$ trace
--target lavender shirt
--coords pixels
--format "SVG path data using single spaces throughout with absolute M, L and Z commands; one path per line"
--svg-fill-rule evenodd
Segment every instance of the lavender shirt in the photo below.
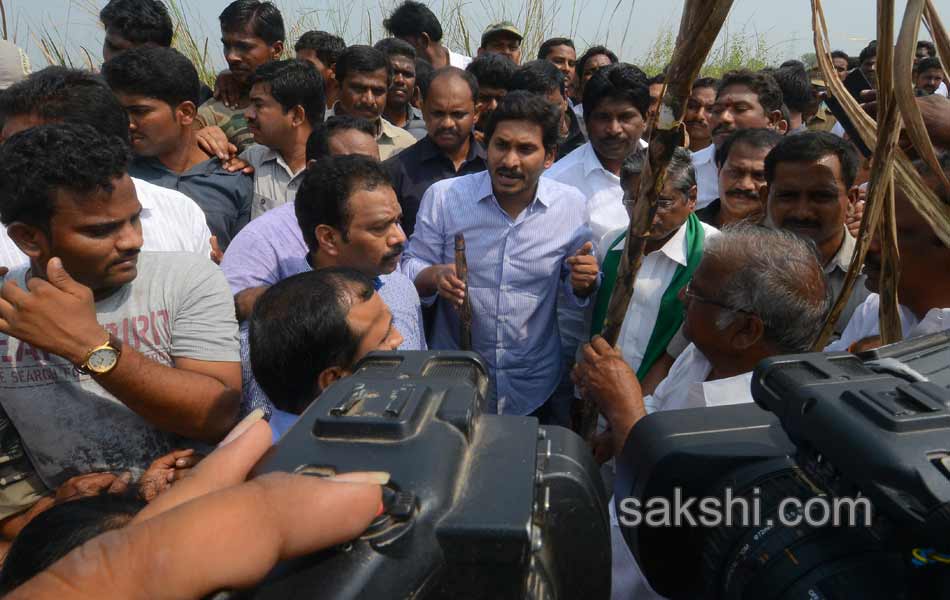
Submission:
M 250 287 L 269 286 L 294 275 L 311 270 L 306 258 L 309 252 L 296 217 L 293 203 L 288 203 L 268 211 L 245 226 L 232 241 L 225 254 L 221 265 L 233 295 Z M 422 324 L 420 299 L 413 283 L 397 269 L 394 273 L 379 276 L 378 292 L 393 314 L 394 325 L 404 338 L 400 350 L 426 350 Z M 242 369 L 244 373 L 244 402 L 242 408 L 248 412 L 259 406 L 270 412 L 269 403 L 254 380 L 251 371 L 245 324 L 241 335 Z

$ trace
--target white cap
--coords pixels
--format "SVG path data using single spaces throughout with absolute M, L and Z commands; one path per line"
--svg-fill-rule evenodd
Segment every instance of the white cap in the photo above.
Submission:
M 0 40 L 0 90 L 4 90 L 14 84 L 24 79 L 30 72 L 30 64 L 28 58 L 22 50 L 12 43 L 6 40 Z

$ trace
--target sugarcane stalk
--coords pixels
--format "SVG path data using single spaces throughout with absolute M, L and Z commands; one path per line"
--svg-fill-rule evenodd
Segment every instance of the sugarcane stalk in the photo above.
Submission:
M 641 177 L 638 194 L 633 209 L 615 286 L 610 297 L 602 335 L 609 344 L 615 345 L 634 290 L 634 285 L 656 210 L 657 196 L 663 188 L 667 168 L 675 148 L 684 145 L 685 129 L 682 122 L 693 82 L 697 78 L 731 8 L 733 0 L 686 0 L 684 7 L 673 56 L 667 70 L 664 93 L 659 109 L 649 124 L 650 135 L 648 156 Z M 595 432 L 598 413 L 596 404 L 584 398 L 579 404 L 575 428 L 589 442 Z
M 458 310 L 460 325 L 460 349 L 468 351 L 472 349 L 472 312 L 468 290 L 468 274 L 467 261 L 465 251 L 465 242 L 463 233 L 460 232 L 455 234 L 455 258 L 456 276 L 461 280 L 465 287 L 466 292 L 464 296 L 462 304 Z

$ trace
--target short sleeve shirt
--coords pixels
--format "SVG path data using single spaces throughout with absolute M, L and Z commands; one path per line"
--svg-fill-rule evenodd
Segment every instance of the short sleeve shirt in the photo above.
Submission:
M 138 476 L 154 459 L 185 443 L 178 436 L 158 430 L 95 382 L 91 376 L 78 373 L 69 361 L 0 333 L 0 403 L 15 426 L 41 479 L 51 490 L 73 475 L 101 471 L 131 471 Z M 223 274 L 209 259 L 185 253 L 142 253 L 139 258 L 137 279 L 95 304 L 99 323 L 123 342 L 125 348 L 132 348 L 159 364 L 173 366 L 174 357 L 208 361 L 239 362 L 240 356 L 233 302 Z M 25 289 L 27 266 L 7 275 Z

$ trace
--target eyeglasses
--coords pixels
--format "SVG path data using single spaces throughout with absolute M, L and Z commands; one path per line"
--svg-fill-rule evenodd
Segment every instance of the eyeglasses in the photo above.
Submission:
M 753 314 L 746 310 L 735 308 L 716 300 L 706 298 L 697 294 L 692 291 L 692 280 L 685 285 L 684 296 L 691 301 L 695 301 L 701 303 L 709 304 L 731 312 L 737 312 L 742 313 Z
M 676 206 L 676 200 L 667 198 L 661 198 L 663 197 L 657 199 L 656 206 L 658 212 L 663 212 L 663 213 L 671 211 Z M 636 203 L 630 194 L 624 193 L 622 198 L 622 202 L 625 207 L 631 207 Z

